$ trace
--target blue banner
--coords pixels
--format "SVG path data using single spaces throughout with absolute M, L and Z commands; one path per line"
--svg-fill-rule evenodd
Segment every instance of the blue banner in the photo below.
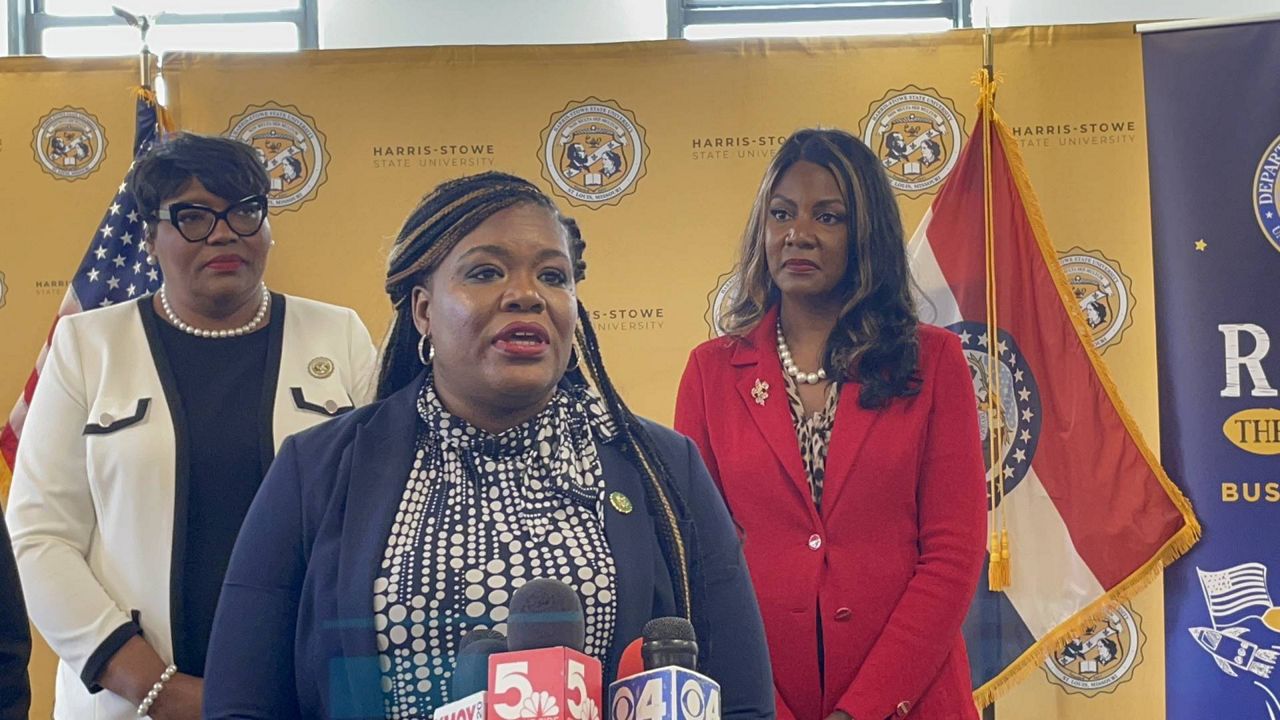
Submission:
M 1280 278 L 1280 219 L 1275 196 L 1280 167 L 1280 21 L 1147 34 L 1143 39 L 1155 262 L 1162 461 L 1171 476 L 1188 492 L 1204 528 L 1203 540 L 1165 574 L 1167 715 L 1170 720 L 1240 719 L 1278 720 L 1280 711 L 1280 501 L 1280 346 Z

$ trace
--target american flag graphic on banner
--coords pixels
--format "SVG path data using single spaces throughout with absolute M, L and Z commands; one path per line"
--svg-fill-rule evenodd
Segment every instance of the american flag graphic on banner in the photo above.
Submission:
M 58 311 L 58 318 L 91 309 L 128 301 L 157 290 L 161 284 L 160 266 L 151 263 L 143 241 L 142 220 L 135 202 L 123 179 L 94 231 L 87 250 Z M 24 388 L 0 433 L 0 497 L 7 496 L 22 430 L 30 402 L 35 391 L 53 332 L 52 326 Z M 160 112 L 151 92 L 139 91 L 136 107 L 134 159 L 146 152 L 157 139 Z
M 1267 567 L 1260 563 L 1248 563 L 1220 571 L 1206 571 L 1196 568 L 1214 627 L 1220 629 L 1237 625 L 1251 618 L 1263 618 L 1274 606 L 1267 584 Z

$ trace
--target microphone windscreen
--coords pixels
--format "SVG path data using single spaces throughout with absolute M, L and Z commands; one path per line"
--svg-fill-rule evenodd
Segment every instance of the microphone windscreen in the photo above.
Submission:
M 692 671 L 697 671 L 698 651 L 694 629 L 687 619 L 679 617 L 664 617 L 651 620 L 643 627 L 642 657 L 646 671 L 669 666 L 682 667 Z
M 642 653 L 643 638 L 637 638 L 626 647 L 620 657 L 616 679 L 624 679 L 641 673 L 645 671 Z
M 490 637 L 481 637 L 470 642 L 458 654 L 453 675 L 451 679 L 451 700 L 457 700 L 473 693 L 485 690 L 488 684 L 489 655 L 505 652 L 508 648 L 504 640 Z
M 561 581 L 538 577 L 527 582 L 511 596 L 507 625 L 509 650 L 517 651 L 563 646 L 582 653 L 585 643 L 585 620 L 581 602 L 575 590 Z
M 496 630 L 480 628 L 476 628 L 471 630 L 464 635 L 459 643 L 459 652 L 463 651 L 472 643 L 478 640 L 485 639 L 489 639 L 498 640 L 505 643 L 507 638 L 500 632 Z
M 692 624 L 686 619 L 682 617 L 661 617 L 648 621 L 642 631 L 642 636 L 645 641 L 658 640 L 680 640 L 696 642 L 696 636 Z

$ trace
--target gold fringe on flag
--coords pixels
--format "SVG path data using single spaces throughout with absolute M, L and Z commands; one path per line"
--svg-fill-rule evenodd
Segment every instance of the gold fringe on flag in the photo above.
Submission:
M 1164 567 L 1186 553 L 1201 538 L 1201 529 L 1189 501 L 1172 481 L 1146 443 L 1136 422 L 1122 401 L 1118 390 L 1091 339 L 1091 333 L 1058 262 L 1039 203 L 1012 133 L 994 110 L 994 82 L 985 69 L 974 82 L 981 88 L 978 104 L 983 113 L 987 143 L 984 152 L 986 189 L 988 205 L 988 223 L 992 219 L 990 207 L 990 142 L 999 137 L 1018 194 L 1039 249 L 1078 337 L 1109 399 L 1159 483 L 1183 518 L 1184 524 L 1150 559 L 1106 593 L 1059 624 L 992 679 L 973 692 L 974 703 L 982 709 L 1002 696 L 1090 625 L 1097 623 L 1159 578 Z M 993 517 L 991 526 L 999 539 L 1000 565 L 1008 563 L 1006 521 L 996 522 Z M 989 543 L 992 553 L 992 566 L 996 564 L 995 541 Z M 990 487 L 1000 491 L 1003 485 L 989 478 Z M 992 239 L 988 225 L 988 245 Z M 989 265 L 988 283 L 992 282 Z

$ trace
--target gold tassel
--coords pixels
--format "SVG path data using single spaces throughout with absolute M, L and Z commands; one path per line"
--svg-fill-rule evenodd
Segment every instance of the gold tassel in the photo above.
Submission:
M 1001 550 L 999 535 L 994 529 L 990 535 L 988 547 L 989 556 L 988 583 L 990 591 L 998 591 L 1006 587 L 1004 580 L 1007 574 L 1004 564 L 1004 556 Z

